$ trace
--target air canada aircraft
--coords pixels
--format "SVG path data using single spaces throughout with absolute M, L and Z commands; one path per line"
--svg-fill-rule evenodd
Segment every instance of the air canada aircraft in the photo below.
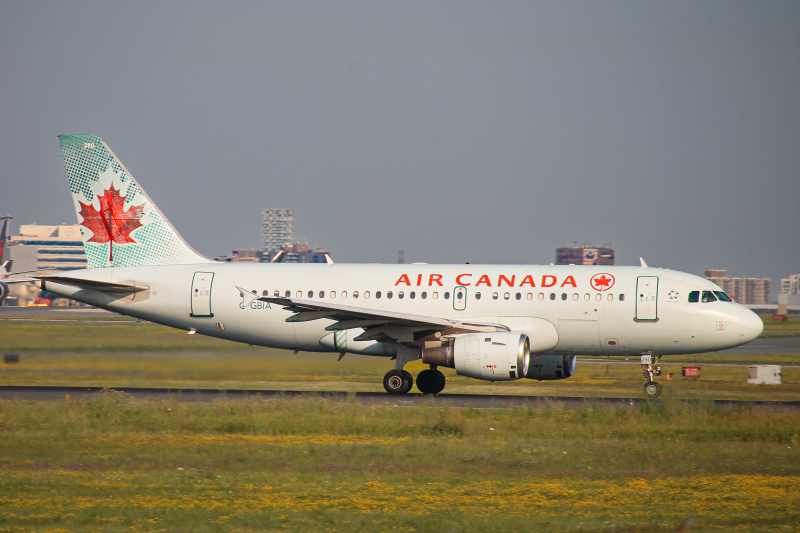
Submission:
M 437 394 L 445 388 L 445 377 L 438 367 L 453 368 L 458 375 L 490 381 L 567 379 L 575 372 L 576 355 L 632 355 L 640 358 L 646 380 L 644 394 L 658 397 L 662 388 L 655 380 L 660 356 L 721 350 L 750 342 L 762 332 L 762 321 L 752 311 L 732 301 L 715 283 L 691 274 L 650 267 L 490 265 L 222 263 L 203 257 L 188 245 L 100 137 L 85 135 L 60 135 L 60 141 L 89 268 L 51 275 L 34 276 L 46 291 L 115 312 L 196 333 L 254 345 L 302 351 L 363 354 L 395 360 L 383 381 L 387 393 L 404 394 L 414 386 L 414 377 L 403 369 L 408 362 L 420 360 L 428 367 L 416 375 L 416 387 L 424 394 Z

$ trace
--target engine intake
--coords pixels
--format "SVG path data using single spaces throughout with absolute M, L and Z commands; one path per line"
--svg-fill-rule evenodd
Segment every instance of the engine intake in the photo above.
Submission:
M 529 367 L 525 375 L 526 378 L 540 380 L 554 380 L 565 379 L 571 376 L 574 372 L 576 360 L 576 355 L 536 355 L 531 358 Z
M 530 358 L 530 342 L 527 335 L 517 332 L 489 332 L 454 335 L 452 343 L 435 348 L 423 349 L 422 354 L 422 363 L 447 367 L 456 369 L 457 374 L 478 379 L 494 381 L 502 381 L 519 379 L 528 373 Z

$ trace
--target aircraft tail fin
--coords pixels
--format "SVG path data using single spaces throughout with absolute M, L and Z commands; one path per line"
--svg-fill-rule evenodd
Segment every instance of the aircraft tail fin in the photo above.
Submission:
M 116 266 L 133 266 L 208 263 L 213 261 L 200 255 L 189 246 L 151 200 L 101 138 L 88 135 L 59 135 L 75 208 L 80 226 L 89 268 Z

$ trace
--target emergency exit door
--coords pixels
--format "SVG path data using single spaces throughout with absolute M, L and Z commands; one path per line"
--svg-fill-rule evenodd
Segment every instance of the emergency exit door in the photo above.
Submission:
M 637 278 L 636 303 L 636 321 L 654 321 L 658 320 L 657 311 L 658 282 L 658 276 L 641 276 Z
M 196 272 L 193 277 L 191 293 L 191 311 L 190 316 L 195 317 L 213 317 L 211 310 L 211 290 L 214 274 L 209 272 Z

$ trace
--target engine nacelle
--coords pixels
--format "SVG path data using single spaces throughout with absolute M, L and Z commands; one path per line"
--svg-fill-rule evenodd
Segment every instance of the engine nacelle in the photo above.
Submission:
M 530 357 L 530 342 L 527 335 L 517 332 L 491 332 L 455 335 L 452 343 L 435 348 L 423 349 L 422 354 L 422 363 L 454 368 L 459 375 L 485 380 L 496 381 L 516 380 L 522 377 L 528 372 Z
M 540 380 L 555 380 L 569 378 L 574 372 L 576 360 L 576 355 L 536 355 L 531 357 L 529 366 L 525 376 L 526 378 Z
M 9 294 L 9 289 L 8 285 L 2 282 L 0 282 L 0 302 L 2 302 Z

